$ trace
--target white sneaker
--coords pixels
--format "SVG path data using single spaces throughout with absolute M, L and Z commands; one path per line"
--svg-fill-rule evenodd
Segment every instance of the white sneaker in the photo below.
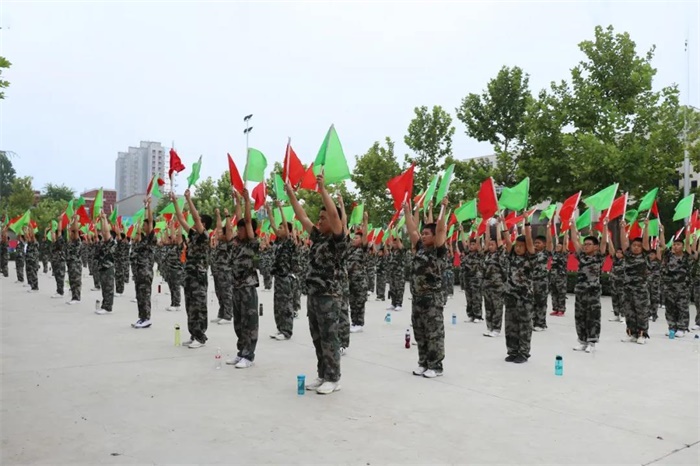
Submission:
M 491 333 L 493 333 L 489 330 L 485 331 L 487 332 L 483 332 L 483 336 L 487 337 L 491 337 L 492 336 Z
M 58 299 L 63 298 L 63 295 L 57 294 L 55 294 L 51 296 L 51 299 Z
M 339 382 L 324 381 L 322 385 L 319 386 L 316 390 L 317 393 L 323 395 L 332 393 L 341 389 Z
M 492 331 L 490 336 L 495 338 L 500 337 L 500 331 L 496 330 L 495 330 L 493 331 Z
M 582 343 L 572 349 L 575 351 L 586 351 L 589 345 Z
M 350 331 L 350 333 L 359 333 L 363 331 L 363 326 L 351 326 Z
M 80 304 L 80 300 L 72 300 L 70 301 L 69 301 L 65 304 L 72 305 Z
M 210 323 L 218 323 L 223 319 L 216 317 L 218 318 L 214 318 L 210 320 Z
M 638 344 L 641 345 L 645 345 L 647 342 L 647 338 L 643 337 L 641 337 L 636 340 L 637 345 Z
M 183 342 L 182 341 L 181 346 L 188 347 L 191 343 L 192 345 L 193 340 L 188 340 Z
M 99 309 L 95 311 L 95 314 L 102 315 L 109 314 L 110 312 L 103 309 Z
M 345 356 L 348 350 L 346 349 L 348 348 L 342 347 L 340 349 L 340 354 L 341 356 Z
M 123 293 L 114 293 L 114 297 L 122 297 L 123 295 Z
M 700 325 L 695 325 L 691 327 L 690 330 L 695 331 L 700 330 Z
M 595 349 L 595 343 L 589 343 L 586 348 L 585 351 L 587 353 L 592 353 Z
M 240 369 L 250 368 L 254 363 L 250 361 L 245 358 L 241 358 L 240 361 L 233 367 Z
M 427 369 L 424 367 L 420 366 L 415 369 L 414 369 L 412 373 L 417 376 L 421 376 L 425 373 Z
M 307 382 L 305 385 L 306 390 L 315 390 L 319 388 L 325 382 L 324 379 L 318 378 L 315 379 L 315 380 L 311 382 Z
M 37 289 L 31 289 L 26 291 L 29 293 L 37 293 L 40 291 Z
M 431 369 L 428 369 L 423 373 L 423 377 L 428 378 L 433 378 L 438 377 L 443 375 L 443 372 L 441 371 L 436 371 Z
M 681 338 L 685 336 L 685 332 L 681 330 L 678 330 L 676 333 L 676 337 L 679 338 Z
M 390 304 L 386 309 L 387 310 L 389 310 L 390 311 L 395 309 L 393 305 Z
M 173 312 L 179 311 L 181 307 L 169 306 L 167 308 L 166 306 L 166 311 Z
M 227 360 L 226 359 L 226 364 L 229 365 L 234 365 L 234 366 L 240 362 L 242 358 L 238 356 L 235 356 L 237 357 Z
M 142 328 L 147 328 L 151 326 L 152 324 L 150 320 L 143 320 L 139 319 L 135 324 L 132 324 L 132 327 L 135 328 L 139 329 Z
M 277 333 L 271 334 L 268 336 L 272 339 L 276 339 L 277 337 L 280 333 L 278 331 Z
M 474 323 L 478 323 L 483 322 L 483 319 L 479 318 L 475 318 L 474 321 Z
M 134 298 L 129 301 L 132 303 L 138 303 L 138 300 L 135 298 Z
M 398 312 L 402 311 L 402 306 L 398 305 L 400 306 L 396 306 L 394 309 L 394 311 Z
M 219 320 L 218 325 L 229 325 L 231 324 L 231 320 L 224 319 L 220 319 L 222 320 Z
M 608 320 L 611 322 L 621 322 L 621 318 L 618 314 L 618 316 L 614 316 Z
M 193 340 L 188 346 L 188 348 L 193 349 L 201 348 L 201 347 L 205 346 L 205 343 L 202 343 L 196 340 Z
M 280 341 L 284 341 L 289 339 L 284 334 L 280 333 L 275 336 L 276 341 L 277 340 Z
M 635 343 L 637 343 L 637 338 L 636 336 L 628 335 L 621 339 L 622 342 Z
M 537 332 L 541 332 L 545 330 L 545 328 L 539 327 L 533 327 L 533 331 Z
M 91 288 L 91 291 L 101 291 L 101 289 L 99 288 Z

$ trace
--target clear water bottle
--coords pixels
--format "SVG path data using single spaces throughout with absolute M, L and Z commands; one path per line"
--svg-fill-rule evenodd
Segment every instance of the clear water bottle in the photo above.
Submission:
M 175 329 L 174 346 L 179 347 L 181 344 L 181 333 L 179 324 L 175 324 Z
M 457 318 L 456 313 L 452 313 L 451 320 L 452 325 L 456 325 L 457 321 Z
M 101 302 L 98 298 L 95 302 L 95 311 L 100 310 L 101 306 Z
M 222 366 L 222 357 L 221 348 L 217 348 L 217 351 L 215 357 L 215 369 L 219 370 Z
M 392 317 L 390 312 L 387 312 L 387 313 L 384 320 L 386 324 L 391 324 Z
M 561 355 L 557 355 L 555 358 L 555 375 L 558 376 L 563 376 L 563 359 Z

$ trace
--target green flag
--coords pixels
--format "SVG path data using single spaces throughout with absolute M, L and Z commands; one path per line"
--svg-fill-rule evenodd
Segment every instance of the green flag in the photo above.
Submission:
M 350 217 L 349 222 L 349 226 L 358 225 L 362 224 L 363 217 L 364 213 L 364 204 L 358 204 L 353 210 Z
M 74 210 L 73 203 L 74 205 L 74 200 L 70 200 L 67 207 L 65 211 L 65 213 L 69 220 L 72 220 L 72 218 L 74 215 Z
M 264 181 L 264 172 L 267 166 L 267 160 L 261 151 L 253 148 L 249 148 L 248 151 L 246 164 L 243 175 L 243 181 L 255 181 L 259 182 Z
M 504 187 L 499 200 L 499 207 L 515 211 L 523 210 L 528 206 L 529 190 L 529 177 L 527 177 L 515 186 L 511 188 Z
M 188 189 L 192 187 L 199 180 L 202 161 L 202 156 L 200 155 L 198 162 L 192 163 L 192 171 L 188 178 L 187 177 L 188 183 Z M 154 183 L 154 191 L 157 190 L 157 183 Z M 160 196 L 155 196 L 158 197 Z
M 22 233 L 22 229 L 30 223 L 31 219 L 31 213 L 28 209 L 18 220 L 9 227 L 13 232 L 18 235 Z
M 589 207 L 593 208 L 600 212 L 601 212 L 610 208 L 614 200 L 617 193 L 618 185 L 619 184 L 615 183 L 602 190 L 595 194 L 585 199 L 584 198 L 584 203 Z
M 117 207 L 114 207 L 112 211 L 110 216 L 109 221 L 113 225 L 117 223 L 118 211 Z
M 141 223 L 145 216 L 145 208 L 141 208 L 140 210 L 135 213 L 132 217 L 132 221 L 134 225 L 138 225 Z
M 439 203 L 448 195 L 449 189 L 453 176 L 455 164 L 450 164 L 447 168 L 442 176 L 436 197 L 435 204 Z
M 457 208 L 454 212 L 455 216 L 460 223 L 470 219 L 475 219 L 477 216 L 477 206 L 476 199 L 473 200 Z
M 158 214 L 160 215 L 165 214 L 174 214 L 176 213 L 175 206 L 173 202 L 171 202 L 163 208 Z M 177 201 L 181 211 L 183 210 L 185 201 L 184 197 L 180 197 Z
M 95 197 L 93 205 L 92 214 L 93 220 L 97 218 L 101 209 L 103 208 L 103 190 L 104 189 L 100 188 L 97 193 Z
M 314 174 L 318 175 L 323 169 L 324 179 L 327 184 L 333 184 L 351 178 L 351 174 L 339 138 L 335 129 L 334 125 L 331 125 L 320 148 L 313 165 Z
M 402 215 L 398 221 L 396 226 L 395 229 L 398 232 L 405 224 L 406 219 L 405 215 Z
M 281 202 L 290 201 L 285 191 L 285 185 L 283 180 L 279 173 L 274 173 L 274 182 L 273 186 L 276 197 L 277 200 Z
M 433 200 L 439 177 L 437 173 L 432 179 L 426 191 L 426 194 L 423 203 L 423 209 L 424 213 L 427 212 L 429 204 Z
M 269 220 L 267 219 L 265 219 L 262 223 L 261 228 L 261 232 L 265 233 L 269 233 L 271 230 L 271 225 Z
M 451 238 L 454 232 L 455 227 L 454 223 L 452 226 L 451 224 L 449 231 L 447 235 L 447 238 Z
M 636 220 L 638 219 L 638 211 L 633 209 L 631 209 L 626 211 L 625 218 L 626 222 L 630 224 Z
M 638 209 L 640 211 L 646 211 L 651 209 L 656 198 L 658 193 L 659 188 L 654 188 L 641 199 Z
M 581 230 L 591 225 L 591 210 L 590 208 L 580 215 L 576 221 L 576 226 L 577 230 Z
M 551 203 L 548 207 L 541 212 L 539 219 L 541 220 L 545 218 L 550 219 L 553 217 L 556 211 L 556 207 L 557 207 L 555 203 Z
M 85 204 L 85 199 L 81 196 L 80 196 L 74 206 L 75 209 L 79 209 L 81 207 Z
M 658 219 L 651 219 L 653 220 L 649 220 L 649 225 L 648 223 L 649 229 L 649 236 L 653 236 L 658 237 L 659 235 L 659 223 Z
M 285 218 L 287 222 L 293 222 L 294 218 L 294 210 L 292 206 L 284 206 L 282 207 L 284 214 Z M 279 211 L 279 208 L 275 208 L 273 212 L 274 221 L 276 226 L 280 225 L 282 221 L 282 216 Z
M 163 221 L 158 221 L 160 222 L 156 222 L 155 225 L 154 229 L 159 229 L 157 230 L 163 231 L 167 230 L 167 222 Z
M 694 194 L 690 194 L 690 195 L 684 198 L 677 204 L 675 208 L 675 212 L 673 217 L 673 221 L 689 218 L 692 213 L 694 201 Z

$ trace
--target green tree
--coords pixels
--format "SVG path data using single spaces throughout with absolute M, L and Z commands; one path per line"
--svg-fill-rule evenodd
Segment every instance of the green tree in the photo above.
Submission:
M 12 64 L 4 57 L 0 56 L 0 89 L 4 89 L 10 86 L 9 81 L 2 79 L 2 70 L 10 68 Z M 0 100 L 4 99 L 4 91 L 0 90 Z
M 198 211 L 203 214 L 213 214 L 215 209 L 218 207 L 219 201 L 217 195 L 217 186 L 211 177 L 206 178 L 195 185 L 195 195 L 193 196 L 193 200 Z
M 62 200 L 68 202 L 75 197 L 75 191 L 72 189 L 62 184 L 60 185 L 49 183 L 44 186 L 44 192 L 42 195 L 42 199 L 58 200 Z
M 65 210 L 68 204 L 68 201 L 59 199 L 43 198 L 32 210 L 32 219 L 37 222 L 39 229 L 42 230 L 51 225 L 52 220 L 58 220 L 61 215 Z
M 12 185 L 16 177 L 16 172 L 8 154 L 4 151 L 0 151 L 0 202 L 11 194 L 12 190 Z
M 359 190 L 359 200 L 365 204 L 365 210 L 369 216 L 370 222 L 376 225 L 384 225 L 389 222 L 394 211 L 393 200 L 387 189 L 387 181 L 399 174 L 401 170 L 394 154 L 394 142 L 387 136 L 385 140 L 386 148 L 376 141 L 364 155 L 355 157 L 356 161 L 352 180 Z
M 3 206 L 3 210 L 6 210 L 11 217 L 13 217 L 22 213 L 33 206 L 35 198 L 31 177 L 20 177 L 13 180 L 10 196 L 6 198 Z
M 465 202 L 469 201 L 477 196 L 482 181 L 489 177 L 494 175 L 494 168 L 490 162 L 484 159 L 470 160 L 458 160 L 449 155 L 444 163 L 447 165 L 454 163 L 455 167 L 453 179 L 450 188 L 449 198 L 451 206 L 456 206 L 461 202 Z
M 414 152 L 413 156 L 406 154 L 405 161 L 416 164 L 416 172 L 414 178 L 416 189 L 424 189 L 428 185 L 430 178 L 436 174 L 442 166 L 443 159 L 452 153 L 451 144 L 455 129 L 452 125 L 452 117 L 440 106 L 433 106 L 432 111 L 426 106 L 414 108 L 415 116 L 409 125 L 407 134 L 404 138 L 405 144 Z

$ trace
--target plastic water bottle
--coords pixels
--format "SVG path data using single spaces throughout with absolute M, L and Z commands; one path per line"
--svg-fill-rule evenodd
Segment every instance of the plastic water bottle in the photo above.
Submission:
M 180 346 L 181 344 L 181 335 L 180 328 L 179 324 L 175 324 L 175 328 L 174 326 L 175 331 L 174 342 L 174 346 Z
M 676 335 L 676 331 L 674 330 L 669 330 L 669 339 L 674 340 Z
M 297 394 L 300 395 L 304 395 L 306 390 L 305 389 L 305 374 L 301 374 L 297 376 Z
M 387 313 L 384 320 L 386 324 L 391 324 L 391 318 L 392 320 L 391 314 L 392 313 L 388 312 Z
M 558 355 L 555 358 L 555 375 L 558 376 L 563 376 L 563 360 L 562 356 Z
M 215 357 L 215 369 L 219 370 L 222 366 L 222 357 L 221 348 L 217 348 L 217 351 Z
M 452 325 L 456 325 L 457 321 L 457 318 L 456 313 L 452 313 L 451 320 Z
M 157 287 L 157 291 L 160 295 L 161 291 L 161 286 L 159 283 Z
M 263 316 L 263 305 L 261 302 L 259 305 L 259 316 Z
M 98 298 L 95 302 L 95 309 L 96 311 L 100 309 L 101 307 L 101 302 Z
M 406 349 L 410 349 L 411 345 L 411 336 L 410 329 L 407 329 L 405 335 L 405 347 Z

